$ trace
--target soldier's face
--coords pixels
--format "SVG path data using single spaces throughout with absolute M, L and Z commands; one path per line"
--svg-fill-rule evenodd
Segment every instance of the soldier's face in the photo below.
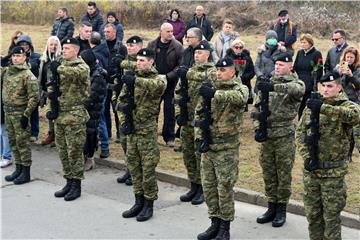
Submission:
M 150 69 L 154 62 L 155 61 L 151 58 L 149 58 L 142 56 L 137 56 L 137 69 L 141 71 Z
M 234 77 L 235 73 L 235 68 L 233 67 L 218 67 L 217 70 L 216 75 L 217 73 L 217 79 L 222 81 L 226 81 L 232 79 Z
M 83 26 L 80 31 L 80 35 L 81 39 L 85 40 L 89 40 L 91 32 L 92 32 L 92 27 L 88 26 Z
M 79 46 L 71 44 L 64 44 L 63 47 L 63 58 L 66 60 L 73 60 L 77 58 L 77 54 L 78 54 L 80 48 L 79 47 Z
M 24 54 L 12 54 L 11 59 L 13 64 L 16 65 L 20 65 L 24 64 L 24 63 L 26 59 L 26 55 Z
M 292 67 L 291 63 L 283 62 L 281 61 L 277 61 L 275 64 L 275 75 L 276 75 L 280 76 L 289 74 L 292 68 Z
M 342 89 L 342 85 L 336 81 L 333 81 L 329 82 L 325 82 L 321 84 L 321 86 L 320 91 L 324 98 L 333 98 L 337 96 L 340 92 Z
M 210 52 L 206 50 L 196 50 L 194 54 L 194 59 L 196 63 L 203 63 L 208 62 L 208 57 L 209 59 Z
M 141 44 L 131 43 L 127 43 L 128 56 L 129 55 L 131 55 L 132 56 L 137 54 L 140 49 L 142 49 L 143 45 Z

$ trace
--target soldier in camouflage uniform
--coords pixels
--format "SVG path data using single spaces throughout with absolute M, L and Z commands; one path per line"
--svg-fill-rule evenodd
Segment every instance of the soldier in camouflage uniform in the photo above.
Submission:
M 138 36 L 132 36 L 126 41 L 126 45 L 128 54 L 126 59 L 121 62 L 121 70 L 122 68 L 125 72 L 134 72 L 136 68 L 137 54 L 140 49 L 142 49 L 143 44 L 143 40 Z M 132 180 L 129 169 L 127 167 L 125 170 L 125 174 L 122 176 L 117 178 L 117 182 L 120 183 L 124 183 L 129 186 L 133 185 L 132 184 Z M 121 82 L 117 82 L 117 83 L 114 88 L 115 88 L 114 94 L 113 97 L 113 101 L 117 102 L 118 94 L 115 93 L 120 93 L 123 84 L 122 80 Z M 126 155 L 126 137 L 121 131 L 120 133 L 120 142 L 124 152 Z M 125 161 L 126 163 L 126 158 Z
M 136 75 L 127 74 L 123 77 L 124 85 L 120 93 L 118 101 L 118 106 L 121 110 L 120 119 L 121 127 L 124 132 L 131 124 L 133 128 L 127 136 L 127 149 L 126 154 L 128 167 L 133 180 L 133 191 L 135 195 L 135 204 L 121 215 L 125 218 L 136 217 L 137 221 L 145 221 L 151 218 L 153 214 L 153 203 L 157 198 L 158 189 L 155 171 L 155 169 L 160 159 L 160 153 L 157 141 L 157 119 L 161 97 L 165 90 L 166 86 L 166 79 L 159 76 L 156 70 L 153 66 L 155 53 L 152 49 L 143 48 L 137 54 L 137 66 L 135 72 Z M 127 102 L 125 97 L 129 90 L 129 86 L 134 86 L 134 104 L 135 109 L 129 107 L 129 102 Z M 132 118 L 129 124 L 127 117 L 131 111 Z
M 307 106 L 297 128 L 296 137 L 298 149 L 305 163 L 311 160 L 306 140 L 311 133 L 309 125 L 310 121 L 310 113 L 315 112 L 320 114 L 319 127 L 320 137 L 318 143 L 318 165 L 317 169 L 310 171 L 305 166 L 303 179 L 305 192 L 304 201 L 306 216 L 309 223 L 308 227 L 310 239 L 315 240 L 337 240 L 341 239 L 341 225 L 340 214 L 346 204 L 346 189 L 345 176 L 347 173 L 347 155 L 349 147 L 349 139 L 347 133 L 350 132 L 352 127 L 360 123 L 360 109 L 356 103 L 349 101 L 346 95 L 342 92 L 341 79 L 336 72 L 329 72 L 320 79 L 322 99 L 308 99 Z
M 10 147 L 13 153 L 13 157 L 16 165 L 16 169 L 11 175 L 5 176 L 5 181 L 12 181 L 16 184 L 23 184 L 30 181 L 30 169 L 32 162 L 31 158 L 30 139 L 30 132 L 29 119 L 32 113 L 37 106 L 40 98 L 39 93 L 39 85 L 37 80 L 30 70 L 30 65 L 26 63 L 26 54 L 23 48 L 18 46 L 12 49 L 11 54 L 12 65 L 9 66 L 1 70 L 2 100 L 4 105 L 5 119 L 5 123 L 7 128 Z
M 208 61 L 212 50 L 210 46 L 206 41 L 202 41 L 198 46 L 194 48 L 194 52 L 195 64 L 187 71 L 186 76 L 188 83 L 188 99 L 183 99 L 180 93 L 181 81 L 178 82 L 175 93 L 175 101 L 176 105 L 175 110 L 176 119 L 181 128 L 180 136 L 183 149 L 183 157 L 189 180 L 191 184 L 190 191 L 179 197 L 182 202 L 189 202 L 190 200 L 192 204 L 197 205 L 204 202 L 203 189 L 201 183 L 200 167 L 201 155 L 198 151 L 198 141 L 195 141 L 194 132 L 194 116 L 195 108 L 200 96 L 198 94 L 199 89 L 206 76 L 213 83 L 216 79 L 216 69 L 213 63 Z M 187 110 L 188 112 L 187 121 L 181 122 L 180 117 L 181 110 L 179 106 L 180 101 L 187 101 Z M 181 67 L 179 71 L 183 70 Z
M 269 105 L 270 115 L 267 119 L 267 140 L 261 143 L 260 150 L 260 157 L 259 161 L 263 171 L 263 177 L 265 185 L 265 191 L 268 202 L 268 210 L 261 216 L 257 218 L 257 222 L 262 224 L 272 221 L 272 227 L 280 227 L 286 222 L 286 206 L 289 200 L 291 193 L 291 183 L 292 177 L 291 172 L 293 167 L 295 156 L 295 125 L 293 121 L 297 114 L 298 109 L 305 91 L 305 86 L 295 73 L 291 73 L 292 63 L 292 56 L 288 53 L 281 53 L 275 59 L 275 76 L 268 81 L 257 81 L 257 89 L 262 92 L 269 92 Z M 258 142 L 261 132 L 259 128 L 260 123 L 259 119 L 254 118 L 254 124 L 256 129 L 255 138 Z M 260 107 L 259 103 L 262 95 L 260 92 L 254 111 L 256 113 L 260 112 Z
M 58 72 L 60 79 L 60 91 L 61 95 L 58 99 L 59 103 L 59 114 L 55 121 L 55 141 L 59 154 L 60 159 L 62 163 L 64 176 L 67 182 L 63 189 L 55 192 L 55 197 L 64 197 L 64 201 L 72 201 L 81 196 L 81 181 L 84 177 L 84 164 L 85 160 L 83 156 L 83 149 L 86 137 L 86 123 L 90 118 L 83 104 L 85 100 L 89 97 L 90 89 L 90 69 L 82 59 L 77 57 L 80 48 L 78 40 L 74 38 L 64 39 L 63 50 L 63 56 L 64 60 L 61 64 L 55 61 L 50 64 L 50 68 L 52 72 Z M 54 90 L 51 88 L 50 93 Z
M 232 59 L 228 58 L 218 60 L 220 61 L 216 64 L 217 70 L 217 81 L 214 82 L 213 88 L 202 85 L 199 90 L 199 95 L 206 97 L 211 99 L 211 114 L 213 121 L 210 126 L 211 138 L 212 142 L 209 151 L 201 155 L 201 175 L 205 198 L 208 209 L 209 216 L 211 220 L 211 226 L 204 232 L 198 235 L 198 240 L 217 239 L 230 239 L 230 221 L 234 221 L 234 196 L 233 187 L 238 178 L 239 144 L 240 146 L 240 127 L 245 106 L 249 95 L 248 88 L 241 83 L 241 79 L 236 77 L 235 65 Z M 202 98 L 197 105 L 195 113 L 195 122 L 198 123 L 201 119 L 200 112 L 203 111 Z

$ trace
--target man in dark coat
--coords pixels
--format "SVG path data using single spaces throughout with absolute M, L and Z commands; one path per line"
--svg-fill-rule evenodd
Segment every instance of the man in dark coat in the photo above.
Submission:
M 89 3 L 88 1 L 87 11 L 81 18 L 81 22 L 82 22 L 86 21 L 91 23 L 92 25 L 92 30 L 98 32 L 100 31 L 100 28 L 103 23 L 103 18 L 101 14 L 100 15 L 100 10 L 96 7 L 96 3 L 91 1 Z
M 191 28 L 196 27 L 201 29 L 203 34 L 207 41 L 210 41 L 214 33 L 214 31 L 210 21 L 209 21 L 207 17 L 204 13 L 204 8 L 201 6 L 197 6 L 193 17 L 189 22 L 187 25 L 187 30 Z
M 173 35 L 173 26 L 169 23 L 164 23 L 161 25 L 160 36 L 148 44 L 148 48 L 152 48 L 155 52 L 155 65 L 158 72 L 165 75 L 167 82 L 167 86 L 162 98 L 164 102 L 164 122 L 162 131 L 162 135 L 164 140 L 169 147 L 174 147 L 175 143 L 175 116 L 174 97 L 174 93 L 178 78 L 176 71 L 180 64 L 180 63 L 184 49 L 180 42 L 175 39 Z
M 329 49 L 324 66 L 324 69 L 325 73 L 330 72 L 328 71 L 333 71 L 337 64 L 339 64 L 339 61 L 343 51 L 348 45 L 346 40 L 346 36 L 345 31 L 341 29 L 338 29 L 333 32 L 332 40 L 335 46 Z
M 116 29 L 116 35 L 118 40 L 123 41 L 124 34 L 123 30 L 123 26 L 122 25 L 118 19 L 115 12 L 111 11 L 107 13 L 107 19 L 106 23 L 103 24 L 100 28 L 100 33 L 102 38 L 105 38 L 104 33 L 104 28 L 106 24 L 111 23 L 115 25 Z
M 74 23 L 73 18 L 69 17 L 68 16 L 68 9 L 63 7 L 58 9 L 57 17 L 53 25 L 53 28 L 51 34 L 53 36 L 57 36 L 61 42 L 64 39 L 73 37 L 74 29 Z
M 81 52 L 87 49 L 90 49 L 90 45 L 89 41 L 90 35 L 92 31 L 92 27 L 91 23 L 87 22 L 81 22 L 80 27 L 79 36 L 75 37 L 75 39 L 77 39 L 79 41 L 80 45 L 79 56 Z

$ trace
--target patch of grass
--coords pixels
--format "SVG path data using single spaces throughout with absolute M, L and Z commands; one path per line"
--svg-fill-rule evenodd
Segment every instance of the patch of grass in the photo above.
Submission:
M 261 168 L 258 162 L 259 156 L 259 145 L 254 139 L 254 131 L 252 127 L 252 122 L 250 118 L 251 106 L 249 112 L 245 113 L 242 128 L 239 167 L 239 178 L 236 184 L 237 187 L 254 190 L 260 192 L 264 192 L 264 187 Z M 6 54 L 9 43 L 12 33 L 16 30 L 21 30 L 26 34 L 30 35 L 34 44 L 36 51 L 42 52 L 45 46 L 48 37 L 50 33 L 51 26 L 39 26 L 19 25 L 1 24 L 1 53 Z M 360 208 L 360 190 L 359 186 L 360 178 L 360 154 L 355 150 L 354 152 L 353 161 L 349 166 L 349 173 L 346 178 L 348 189 L 348 194 L 346 211 L 359 214 Z M 182 158 L 182 154 L 174 152 L 173 149 L 167 147 L 161 137 L 161 129 L 163 118 L 161 113 L 159 119 L 159 125 L 158 129 L 159 135 L 158 141 L 160 146 L 161 154 L 161 159 L 158 167 L 165 170 L 181 173 L 186 173 Z M 303 192 L 302 174 L 303 162 L 301 158 L 297 153 L 292 174 L 293 178 L 292 185 L 292 194 L 291 198 L 302 202 Z M 246 48 L 251 50 L 251 56 L 255 62 L 256 57 L 256 49 L 264 42 L 264 36 L 260 35 L 248 35 L 239 33 L 246 44 Z M 124 40 L 130 36 L 135 34 L 145 38 L 145 46 L 148 41 L 158 36 L 158 30 L 132 29 L 126 29 Z M 327 50 L 332 44 L 329 39 L 319 39 L 315 38 L 315 45 L 322 53 L 325 59 Z M 111 157 L 117 159 L 124 159 L 124 154 L 121 148 L 121 144 L 110 143 Z M 45 139 L 48 129 L 47 121 L 45 117 L 44 109 L 40 109 L 40 114 L 41 124 L 40 139 Z

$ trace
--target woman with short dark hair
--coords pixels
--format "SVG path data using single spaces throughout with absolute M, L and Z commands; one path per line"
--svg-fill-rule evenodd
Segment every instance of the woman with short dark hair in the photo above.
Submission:
M 178 40 L 182 45 L 183 43 L 183 38 L 185 34 L 186 26 L 185 22 L 183 20 L 180 15 L 180 13 L 178 9 L 172 9 L 170 12 L 169 17 L 164 20 L 163 22 L 165 22 L 170 23 L 173 27 L 173 34 L 176 40 Z

